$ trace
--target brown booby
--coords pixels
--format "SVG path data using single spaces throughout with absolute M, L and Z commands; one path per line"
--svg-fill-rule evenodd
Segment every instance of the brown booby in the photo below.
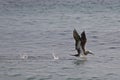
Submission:
M 75 49 L 76 49 L 78 54 L 72 55 L 73 56 L 79 57 L 80 56 L 85 56 L 89 54 L 93 54 L 92 55 L 94 54 L 89 51 L 86 51 L 85 49 L 85 45 L 87 41 L 86 35 L 84 30 L 81 34 L 81 37 L 76 30 L 75 28 L 73 31 L 73 36 L 75 40 Z

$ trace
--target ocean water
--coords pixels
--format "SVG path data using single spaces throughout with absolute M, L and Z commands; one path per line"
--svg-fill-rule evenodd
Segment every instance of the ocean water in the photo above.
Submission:
M 0 0 L 0 80 L 120 80 L 120 23 L 120 0 Z M 69 55 L 76 54 L 72 32 L 74 28 L 78 31 L 79 35 L 84 29 L 86 31 L 87 39 L 86 49 L 90 50 L 95 54 L 94 56 L 90 55 L 87 56 L 87 60 L 81 60 L 78 58 Z M 53 53 L 60 58 L 55 61 L 52 55 Z

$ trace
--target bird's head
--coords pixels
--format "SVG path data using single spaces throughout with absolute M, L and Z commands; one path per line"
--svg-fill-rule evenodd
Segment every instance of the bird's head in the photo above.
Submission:
M 92 54 L 90 55 L 95 55 L 90 51 L 85 51 L 85 55 Z

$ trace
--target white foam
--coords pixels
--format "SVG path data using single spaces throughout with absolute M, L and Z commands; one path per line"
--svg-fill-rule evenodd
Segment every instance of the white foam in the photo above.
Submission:
M 21 55 L 20 53 L 20 58 L 23 59 L 27 59 L 28 57 L 28 55 L 24 53 L 22 53 Z
M 54 60 L 55 58 L 55 60 L 58 59 L 59 59 L 59 57 L 55 55 L 55 54 L 54 50 L 52 54 Z

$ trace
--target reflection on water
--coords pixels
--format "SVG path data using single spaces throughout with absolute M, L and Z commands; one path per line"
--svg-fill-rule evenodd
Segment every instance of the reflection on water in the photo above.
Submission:
M 87 60 L 75 60 L 74 63 L 76 65 L 84 65 L 86 61 L 87 63 Z

